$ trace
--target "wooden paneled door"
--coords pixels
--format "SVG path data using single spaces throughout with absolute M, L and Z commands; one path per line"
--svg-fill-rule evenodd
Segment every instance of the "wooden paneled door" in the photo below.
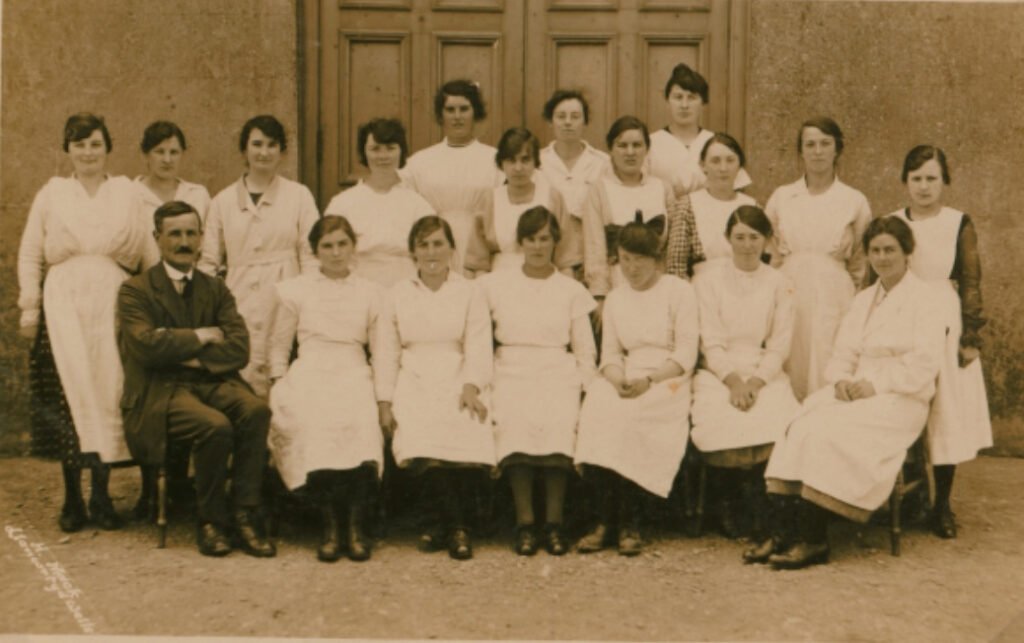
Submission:
M 524 124 L 546 141 L 549 133 L 540 113 L 545 100 L 556 87 L 583 89 L 593 107 L 587 138 L 602 150 L 605 130 L 618 115 L 638 114 L 652 129 L 666 124 L 663 85 L 675 63 L 686 62 L 703 73 L 711 85 L 710 103 L 705 113 L 705 126 L 729 131 L 742 140 L 747 0 L 308 0 L 304 5 L 304 59 L 302 175 L 318 194 L 321 205 L 362 173 L 354 145 L 357 125 L 376 116 L 398 117 L 406 124 L 412 151 L 439 141 L 441 132 L 433 117 L 433 94 L 442 81 L 462 77 L 480 82 L 488 108 L 488 118 L 476 129 L 480 139 L 494 145 L 504 128 Z

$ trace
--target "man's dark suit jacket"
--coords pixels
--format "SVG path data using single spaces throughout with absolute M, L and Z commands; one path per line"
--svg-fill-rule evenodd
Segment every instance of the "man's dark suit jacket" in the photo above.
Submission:
M 176 289 L 162 263 L 124 282 L 119 292 L 117 306 L 118 344 L 125 375 L 124 388 L 121 403 L 126 441 L 134 459 L 142 465 L 160 465 L 164 463 L 166 446 L 168 404 L 182 369 L 179 363 L 196 357 L 210 373 L 224 380 L 235 380 L 248 388 L 237 373 L 249 361 L 249 337 L 244 321 L 237 311 L 234 298 L 222 280 L 207 275 L 198 270 L 193 271 L 191 315 L 187 310 L 185 301 Z M 224 342 L 202 345 L 192 328 L 218 326 L 224 333 Z

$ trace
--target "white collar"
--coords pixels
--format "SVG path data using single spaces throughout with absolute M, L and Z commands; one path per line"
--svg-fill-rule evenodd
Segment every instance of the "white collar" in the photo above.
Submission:
M 186 274 L 175 268 L 165 261 L 161 261 L 169 278 L 173 281 L 180 281 L 186 278 L 191 281 L 194 273 L 194 266 L 189 269 Z

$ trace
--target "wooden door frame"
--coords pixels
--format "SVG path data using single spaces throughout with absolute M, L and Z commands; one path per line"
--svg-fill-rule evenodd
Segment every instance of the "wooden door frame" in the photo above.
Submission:
M 320 77 L 323 51 L 320 40 L 321 0 L 297 0 L 296 5 L 297 36 L 296 40 L 298 89 L 297 93 L 298 161 L 299 180 L 309 187 L 319 202 L 320 192 L 320 161 L 323 151 Z M 726 115 L 729 131 L 746 148 L 746 106 L 747 72 L 749 66 L 750 0 L 710 0 L 727 4 L 729 24 L 729 65 Z

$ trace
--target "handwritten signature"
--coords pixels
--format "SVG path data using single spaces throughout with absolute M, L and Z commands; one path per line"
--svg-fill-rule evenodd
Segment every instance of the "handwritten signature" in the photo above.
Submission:
M 41 574 L 45 583 L 44 591 L 54 593 L 65 605 L 83 632 L 87 634 L 95 633 L 95 624 L 83 614 L 82 608 L 78 601 L 82 594 L 81 590 L 74 586 L 67 572 L 59 562 L 43 560 L 54 557 L 45 543 L 39 542 L 31 542 L 23 528 L 5 524 L 5 533 L 12 541 L 16 542 L 29 561 Z

